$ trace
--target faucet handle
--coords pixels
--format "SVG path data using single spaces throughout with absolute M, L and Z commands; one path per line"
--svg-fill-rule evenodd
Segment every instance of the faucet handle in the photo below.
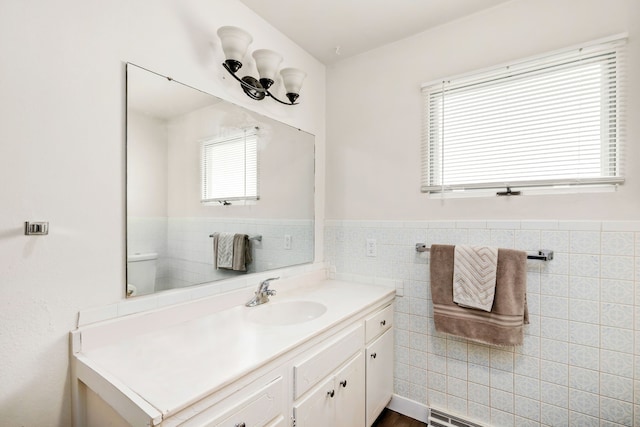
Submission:
M 260 284 L 260 289 L 263 290 L 267 290 L 269 285 L 271 281 L 279 279 L 281 277 L 273 277 L 263 280 Z

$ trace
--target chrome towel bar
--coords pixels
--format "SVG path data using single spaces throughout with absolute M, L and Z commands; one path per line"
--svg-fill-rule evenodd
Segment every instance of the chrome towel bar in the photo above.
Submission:
M 249 240 L 253 240 L 262 241 L 262 235 L 250 235 L 248 236 Z M 214 237 L 214 234 L 210 234 L 209 237 Z
M 534 254 L 527 254 L 527 259 L 546 261 L 550 261 L 553 260 L 554 254 L 553 250 L 544 249 L 540 249 Z M 416 243 L 416 252 L 429 252 L 430 248 L 424 243 Z

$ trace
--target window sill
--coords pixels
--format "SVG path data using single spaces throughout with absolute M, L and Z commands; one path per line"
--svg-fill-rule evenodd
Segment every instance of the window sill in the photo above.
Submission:
M 573 186 L 541 187 L 520 188 L 514 187 L 510 188 L 514 191 L 520 191 L 521 195 L 505 196 L 499 197 L 518 197 L 527 196 L 550 195 L 575 194 L 590 193 L 608 193 L 617 191 L 618 184 L 607 184 L 605 185 Z M 495 193 L 506 190 L 503 188 L 497 189 L 484 189 L 462 190 L 455 190 L 442 193 L 440 192 L 436 193 L 432 192 L 428 194 L 428 198 L 435 199 L 479 198 L 498 197 Z
M 257 200 L 229 200 L 226 205 L 222 202 L 214 201 L 201 202 L 202 206 L 211 207 L 218 207 L 241 206 L 246 206 L 257 205 Z

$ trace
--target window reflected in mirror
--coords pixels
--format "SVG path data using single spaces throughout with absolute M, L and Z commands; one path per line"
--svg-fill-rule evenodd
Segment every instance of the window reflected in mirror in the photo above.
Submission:
M 259 200 L 258 187 L 257 129 L 245 129 L 232 135 L 208 139 L 202 142 L 201 162 L 202 180 L 202 203 L 220 203 L 228 205 L 233 201 L 242 203 L 252 200 Z

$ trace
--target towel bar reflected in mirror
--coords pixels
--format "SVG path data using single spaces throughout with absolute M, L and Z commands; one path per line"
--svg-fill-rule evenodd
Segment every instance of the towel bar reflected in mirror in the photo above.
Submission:
M 249 240 L 253 240 L 262 241 L 262 235 L 250 235 L 248 236 Z M 214 237 L 214 234 L 210 234 L 209 237 Z
M 544 249 L 540 249 L 534 254 L 527 254 L 527 259 L 547 261 L 553 260 L 554 254 L 553 250 Z M 430 248 L 424 243 L 416 243 L 416 252 L 429 252 Z

